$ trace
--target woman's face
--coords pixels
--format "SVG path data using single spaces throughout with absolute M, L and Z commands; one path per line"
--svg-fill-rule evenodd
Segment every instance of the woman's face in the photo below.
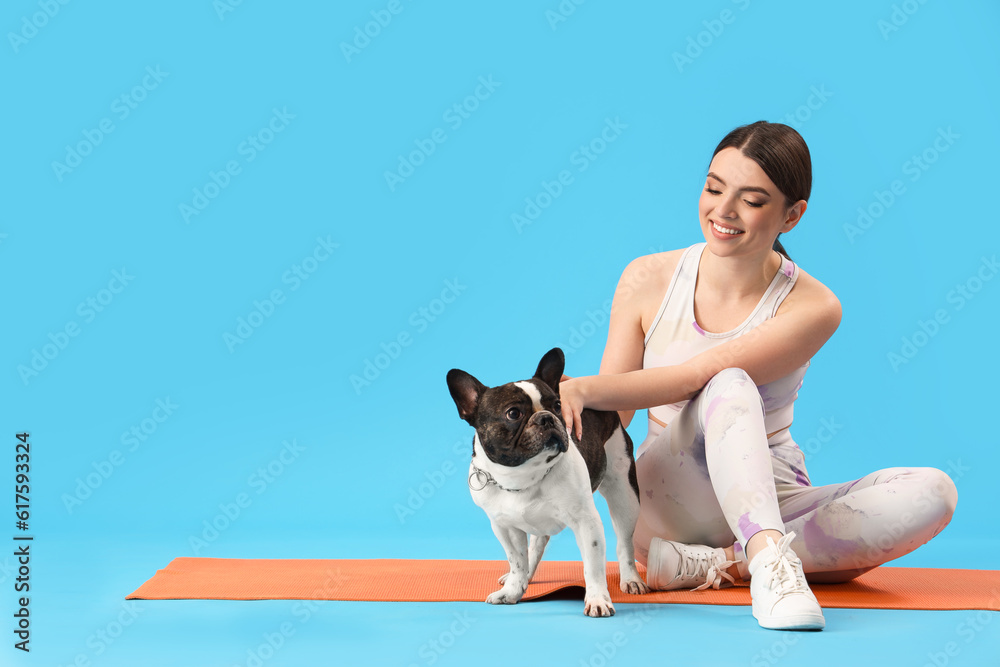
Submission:
M 789 210 L 784 209 L 785 198 L 756 162 L 747 157 L 737 148 L 727 147 L 714 156 L 699 202 L 700 221 L 703 233 L 711 249 L 720 255 L 767 253 L 772 247 L 776 236 L 793 228 L 804 212 L 806 204 L 804 200 L 798 202 Z M 719 230 L 714 223 L 731 231 Z

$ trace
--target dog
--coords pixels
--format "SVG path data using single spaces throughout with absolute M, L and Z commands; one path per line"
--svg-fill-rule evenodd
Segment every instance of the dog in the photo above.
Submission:
M 532 378 L 488 388 L 464 370 L 450 369 L 446 381 L 461 418 L 475 428 L 469 474 L 470 492 L 475 503 L 485 511 L 509 561 L 509 572 L 500 578 L 501 588 L 486 597 L 487 604 L 515 604 L 520 600 L 534 574 L 549 539 L 569 525 L 574 534 L 583 559 L 585 584 L 585 615 L 606 618 L 616 613 L 607 587 L 604 529 L 592 495 L 598 489 L 608 502 L 617 544 L 621 591 L 636 595 L 650 592 L 635 566 L 632 537 L 639 514 L 639 496 L 632 442 L 616 411 L 582 410 L 583 439 L 579 442 L 568 430 L 561 412 L 559 387 L 566 361 L 562 350 L 556 346 L 543 356 Z

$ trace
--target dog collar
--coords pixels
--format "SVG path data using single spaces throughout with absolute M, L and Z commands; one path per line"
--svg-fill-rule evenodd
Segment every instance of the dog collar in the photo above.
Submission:
M 472 466 L 474 471 L 469 475 L 469 487 L 474 491 L 481 491 L 491 484 L 496 485 L 499 489 L 510 492 L 519 492 L 531 487 L 526 487 L 519 489 L 512 489 L 501 486 L 489 472 L 478 468 L 473 462 Z M 556 465 L 552 465 L 543 475 L 536 484 L 540 483 L 551 471 Z M 474 477 L 480 485 L 477 489 L 473 484 Z

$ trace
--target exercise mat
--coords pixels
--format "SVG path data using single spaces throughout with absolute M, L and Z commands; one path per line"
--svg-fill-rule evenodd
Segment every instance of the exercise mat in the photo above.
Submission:
M 406 602 L 411 601 L 482 601 L 500 586 L 497 578 L 508 570 L 507 561 L 378 559 L 241 559 L 177 557 L 126 599 L 217 599 L 238 600 L 291 599 Z M 935 569 L 881 566 L 847 583 L 810 585 L 823 608 L 866 608 L 932 610 L 1000 610 L 1000 570 Z M 638 596 L 620 592 L 618 562 L 607 563 L 608 586 L 614 603 L 670 603 L 751 605 L 748 586 L 739 586 L 715 590 L 654 592 Z M 542 561 L 522 600 L 537 599 L 563 589 L 577 588 L 582 601 L 584 581 L 582 561 Z

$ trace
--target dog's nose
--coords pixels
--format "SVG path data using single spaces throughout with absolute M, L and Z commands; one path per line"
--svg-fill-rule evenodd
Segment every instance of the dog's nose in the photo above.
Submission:
M 555 427 L 555 420 L 551 413 L 548 412 L 540 413 L 537 419 L 538 426 L 551 427 L 549 428 Z

